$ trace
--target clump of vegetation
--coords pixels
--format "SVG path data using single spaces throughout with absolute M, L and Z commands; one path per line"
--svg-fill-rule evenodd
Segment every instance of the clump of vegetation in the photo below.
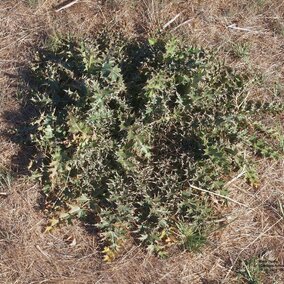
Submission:
M 226 195 L 225 184 L 232 174 L 246 166 L 248 182 L 256 183 L 256 176 L 250 164 L 254 156 L 278 157 L 279 148 L 273 131 L 268 130 L 261 122 L 261 116 L 276 113 L 283 109 L 280 105 L 249 101 L 245 92 L 246 77 L 238 74 L 218 61 L 210 54 L 201 49 L 186 46 L 176 39 L 164 40 L 150 39 L 146 42 L 127 40 L 118 36 L 107 36 L 103 34 L 89 41 L 80 42 L 70 39 L 58 41 L 53 46 L 40 51 L 32 67 L 34 80 L 31 100 L 39 110 L 39 114 L 33 121 L 32 141 L 41 154 L 41 158 L 34 161 L 31 167 L 34 173 L 42 182 L 46 199 L 46 207 L 53 215 L 49 229 L 60 222 L 77 217 L 96 226 L 105 247 L 106 260 L 112 260 L 119 249 L 129 238 L 143 244 L 151 251 L 163 256 L 168 246 L 178 244 L 184 248 L 194 250 L 204 243 L 209 223 L 217 214 L 210 195 L 198 190 L 200 188 Z
M 6 169 L 1 167 L 0 168 L 0 196 L 2 191 L 7 192 L 6 191 L 11 189 L 12 179 L 11 173 Z
M 239 277 L 240 283 L 256 284 L 260 284 L 263 283 L 263 275 L 264 277 L 266 271 L 265 266 L 263 266 L 261 261 L 257 258 L 254 257 L 245 261 L 243 260 L 242 259 L 241 265 L 238 271 L 238 275 Z

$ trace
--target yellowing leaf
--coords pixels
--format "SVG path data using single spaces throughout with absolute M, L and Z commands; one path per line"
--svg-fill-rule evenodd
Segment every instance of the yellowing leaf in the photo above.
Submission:
M 104 247 L 103 251 L 102 251 L 104 255 L 104 261 L 108 263 L 112 262 L 115 258 L 116 257 L 116 253 L 108 247 Z
M 167 238 L 167 233 L 165 229 L 161 232 L 160 238 L 161 240 L 165 238 L 166 236 Z
M 59 223 L 59 219 L 53 218 L 49 221 L 49 224 L 46 228 L 44 232 L 45 233 L 49 232 Z

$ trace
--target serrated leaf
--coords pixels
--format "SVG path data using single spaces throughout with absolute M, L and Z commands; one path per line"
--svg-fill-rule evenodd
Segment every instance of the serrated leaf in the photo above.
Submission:
M 80 213 L 80 212 L 82 209 L 77 205 L 68 204 L 68 205 L 70 209 L 68 212 L 68 213 L 72 215 Z
M 103 251 L 102 252 L 104 255 L 104 261 L 108 263 L 110 263 L 115 260 L 116 256 L 116 252 L 115 252 L 109 247 L 104 247 Z
M 64 212 L 63 212 L 59 214 L 59 217 L 61 220 L 66 219 L 70 217 L 70 213 Z
M 82 194 L 81 196 L 77 198 L 77 201 L 81 203 L 86 203 L 90 201 L 90 199 L 86 194 Z

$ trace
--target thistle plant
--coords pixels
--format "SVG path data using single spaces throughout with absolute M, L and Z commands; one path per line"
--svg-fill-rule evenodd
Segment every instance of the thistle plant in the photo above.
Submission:
M 218 214 L 210 194 L 196 190 L 192 186 L 226 195 L 225 184 L 235 172 L 246 167 L 248 182 L 257 184 L 257 177 L 251 165 L 254 158 L 262 156 L 277 158 L 280 154 L 280 146 L 273 131 L 262 123 L 262 116 L 277 116 L 283 109 L 283 105 L 270 104 L 248 99 L 246 91 L 247 76 L 239 74 L 219 61 L 210 53 L 199 48 L 187 46 L 177 39 L 152 39 L 142 42 L 103 34 L 94 39 L 80 42 L 69 38 L 39 51 L 31 67 L 34 81 L 30 99 L 39 111 L 33 122 L 32 142 L 41 154 L 41 159 L 33 162 L 31 169 L 42 185 L 46 200 L 46 208 L 52 218 L 48 229 L 59 223 L 79 217 L 84 222 L 94 224 L 105 247 L 104 252 L 107 260 L 112 260 L 117 252 L 130 240 L 143 244 L 148 250 L 163 256 L 169 246 L 178 245 L 187 249 L 197 249 L 205 240 L 211 222 Z M 225 199 L 219 199 L 222 204 Z

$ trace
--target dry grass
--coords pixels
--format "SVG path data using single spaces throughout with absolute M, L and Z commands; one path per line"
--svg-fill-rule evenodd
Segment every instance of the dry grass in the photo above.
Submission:
M 228 63 L 240 70 L 250 70 L 251 73 L 262 77 L 258 84 L 253 84 L 249 91 L 256 96 L 261 96 L 269 100 L 275 95 L 275 85 L 282 93 L 284 89 L 284 6 L 283 0 L 230 1 L 219 0 L 213 1 L 152 1 L 148 0 L 136 1 L 100 1 L 90 0 L 82 1 L 59 13 L 55 12 L 53 8 L 60 1 L 50 0 L 29 1 L 1 0 L 0 7 L 0 82 L 1 87 L 0 104 L 0 172 L 12 171 L 15 177 L 13 183 L 4 185 L 0 191 L 10 194 L 6 197 L 0 196 L 1 219 L 0 224 L 0 283 L 242 283 L 237 273 L 241 261 L 256 257 L 264 257 L 284 265 L 284 217 L 279 205 L 284 203 L 284 162 L 260 161 L 261 175 L 261 186 L 257 189 L 251 188 L 239 179 L 231 185 L 230 197 L 247 205 L 249 209 L 232 203 L 224 212 L 224 227 L 210 235 L 208 244 L 199 254 L 179 253 L 166 260 L 161 260 L 145 254 L 140 248 L 133 247 L 126 254 L 111 265 L 102 264 L 98 253 L 95 236 L 77 224 L 60 229 L 51 234 L 42 234 L 42 227 L 45 223 L 45 218 L 39 207 L 39 189 L 24 176 L 24 165 L 30 150 L 19 145 L 10 134 L 9 128 L 21 125 L 29 114 L 27 109 L 15 116 L 20 107 L 17 97 L 18 75 L 31 58 L 36 45 L 41 44 L 48 35 L 58 36 L 71 33 L 79 37 L 89 36 L 106 25 L 111 29 L 120 29 L 129 36 L 143 36 L 161 27 L 181 12 L 180 17 L 167 28 L 167 32 L 180 35 L 190 42 L 217 50 L 220 57 L 224 57 Z M 262 281 L 266 283 L 284 283 L 284 271 L 279 269 L 266 272 Z M 227 28 L 232 24 L 244 28 L 251 28 L 254 32 L 243 31 Z M 191 18 L 188 24 L 183 23 Z

